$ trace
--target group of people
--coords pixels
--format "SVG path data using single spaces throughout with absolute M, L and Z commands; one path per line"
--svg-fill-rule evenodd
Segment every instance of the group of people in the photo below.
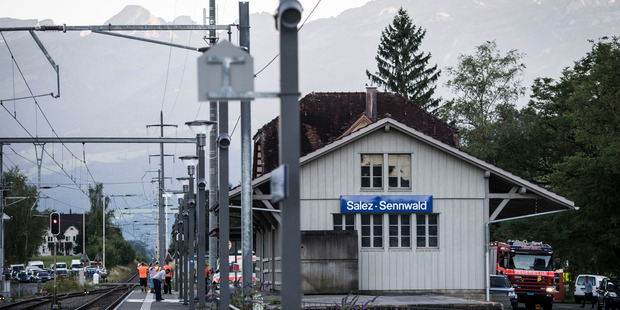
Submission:
M 137 268 L 139 272 L 141 291 L 154 293 L 157 301 L 163 300 L 161 290 L 163 286 L 164 294 L 171 294 L 171 282 L 173 271 L 171 266 L 167 264 L 160 268 L 159 262 L 152 263 L 148 265 L 143 261 Z

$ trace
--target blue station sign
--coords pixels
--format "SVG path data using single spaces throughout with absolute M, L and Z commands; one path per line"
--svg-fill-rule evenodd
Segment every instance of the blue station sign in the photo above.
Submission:
M 341 213 L 420 213 L 433 212 L 432 197 L 431 195 L 386 195 L 382 196 L 374 195 L 343 195 L 341 198 Z

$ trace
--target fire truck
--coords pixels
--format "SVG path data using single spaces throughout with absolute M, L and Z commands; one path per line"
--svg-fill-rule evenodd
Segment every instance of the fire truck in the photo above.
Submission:
M 507 243 L 497 242 L 490 243 L 490 254 L 491 266 L 490 270 L 496 274 L 502 274 L 507 276 L 513 286 L 518 297 L 518 303 L 525 303 L 527 308 L 534 308 L 538 309 L 541 305 L 544 310 L 552 310 L 556 290 L 555 275 L 555 270 L 556 264 L 553 259 L 553 252 L 552 247 L 541 242 L 513 241 L 509 240 Z

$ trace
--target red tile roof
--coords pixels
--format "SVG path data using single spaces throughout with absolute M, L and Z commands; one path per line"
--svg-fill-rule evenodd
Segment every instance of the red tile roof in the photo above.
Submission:
M 367 92 L 359 92 L 355 93 L 310 93 L 300 100 L 301 141 L 301 157 L 323 147 L 351 132 L 350 128 L 366 122 L 358 122 L 362 116 L 366 114 L 366 104 Z M 367 115 L 370 120 L 375 121 L 386 117 L 390 117 L 412 128 L 451 146 L 458 147 L 458 130 L 444 122 L 435 116 L 397 94 L 377 92 L 376 97 L 376 115 Z M 254 153 L 255 162 L 253 174 L 254 178 L 271 171 L 279 165 L 278 150 L 278 117 L 259 129 L 254 138 L 255 144 Z M 261 161 L 257 162 L 258 157 Z

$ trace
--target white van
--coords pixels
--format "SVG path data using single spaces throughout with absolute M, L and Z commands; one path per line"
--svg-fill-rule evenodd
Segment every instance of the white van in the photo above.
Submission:
M 14 279 L 16 278 L 17 274 L 21 271 L 25 271 L 25 267 L 24 264 L 14 264 L 10 265 L 11 278 Z
M 59 275 L 63 276 L 67 276 L 68 274 L 67 264 L 63 262 L 57 262 L 56 265 L 56 273 Z M 50 264 L 50 269 L 53 274 L 54 270 L 54 263 Z
M 588 281 L 592 283 L 593 287 L 593 297 L 595 304 L 598 298 L 598 290 L 599 286 L 603 280 L 608 277 L 600 275 L 589 275 L 583 274 L 578 276 L 575 282 L 574 297 L 576 303 L 581 303 L 584 298 L 585 292 L 585 277 L 588 276 Z
M 40 269 L 45 269 L 44 264 L 42 261 L 29 261 L 27 265 L 29 267 L 38 267 Z
M 79 271 L 83 270 L 83 268 L 79 259 L 75 259 L 71 261 L 71 273 L 75 275 L 76 273 L 77 275 Z

